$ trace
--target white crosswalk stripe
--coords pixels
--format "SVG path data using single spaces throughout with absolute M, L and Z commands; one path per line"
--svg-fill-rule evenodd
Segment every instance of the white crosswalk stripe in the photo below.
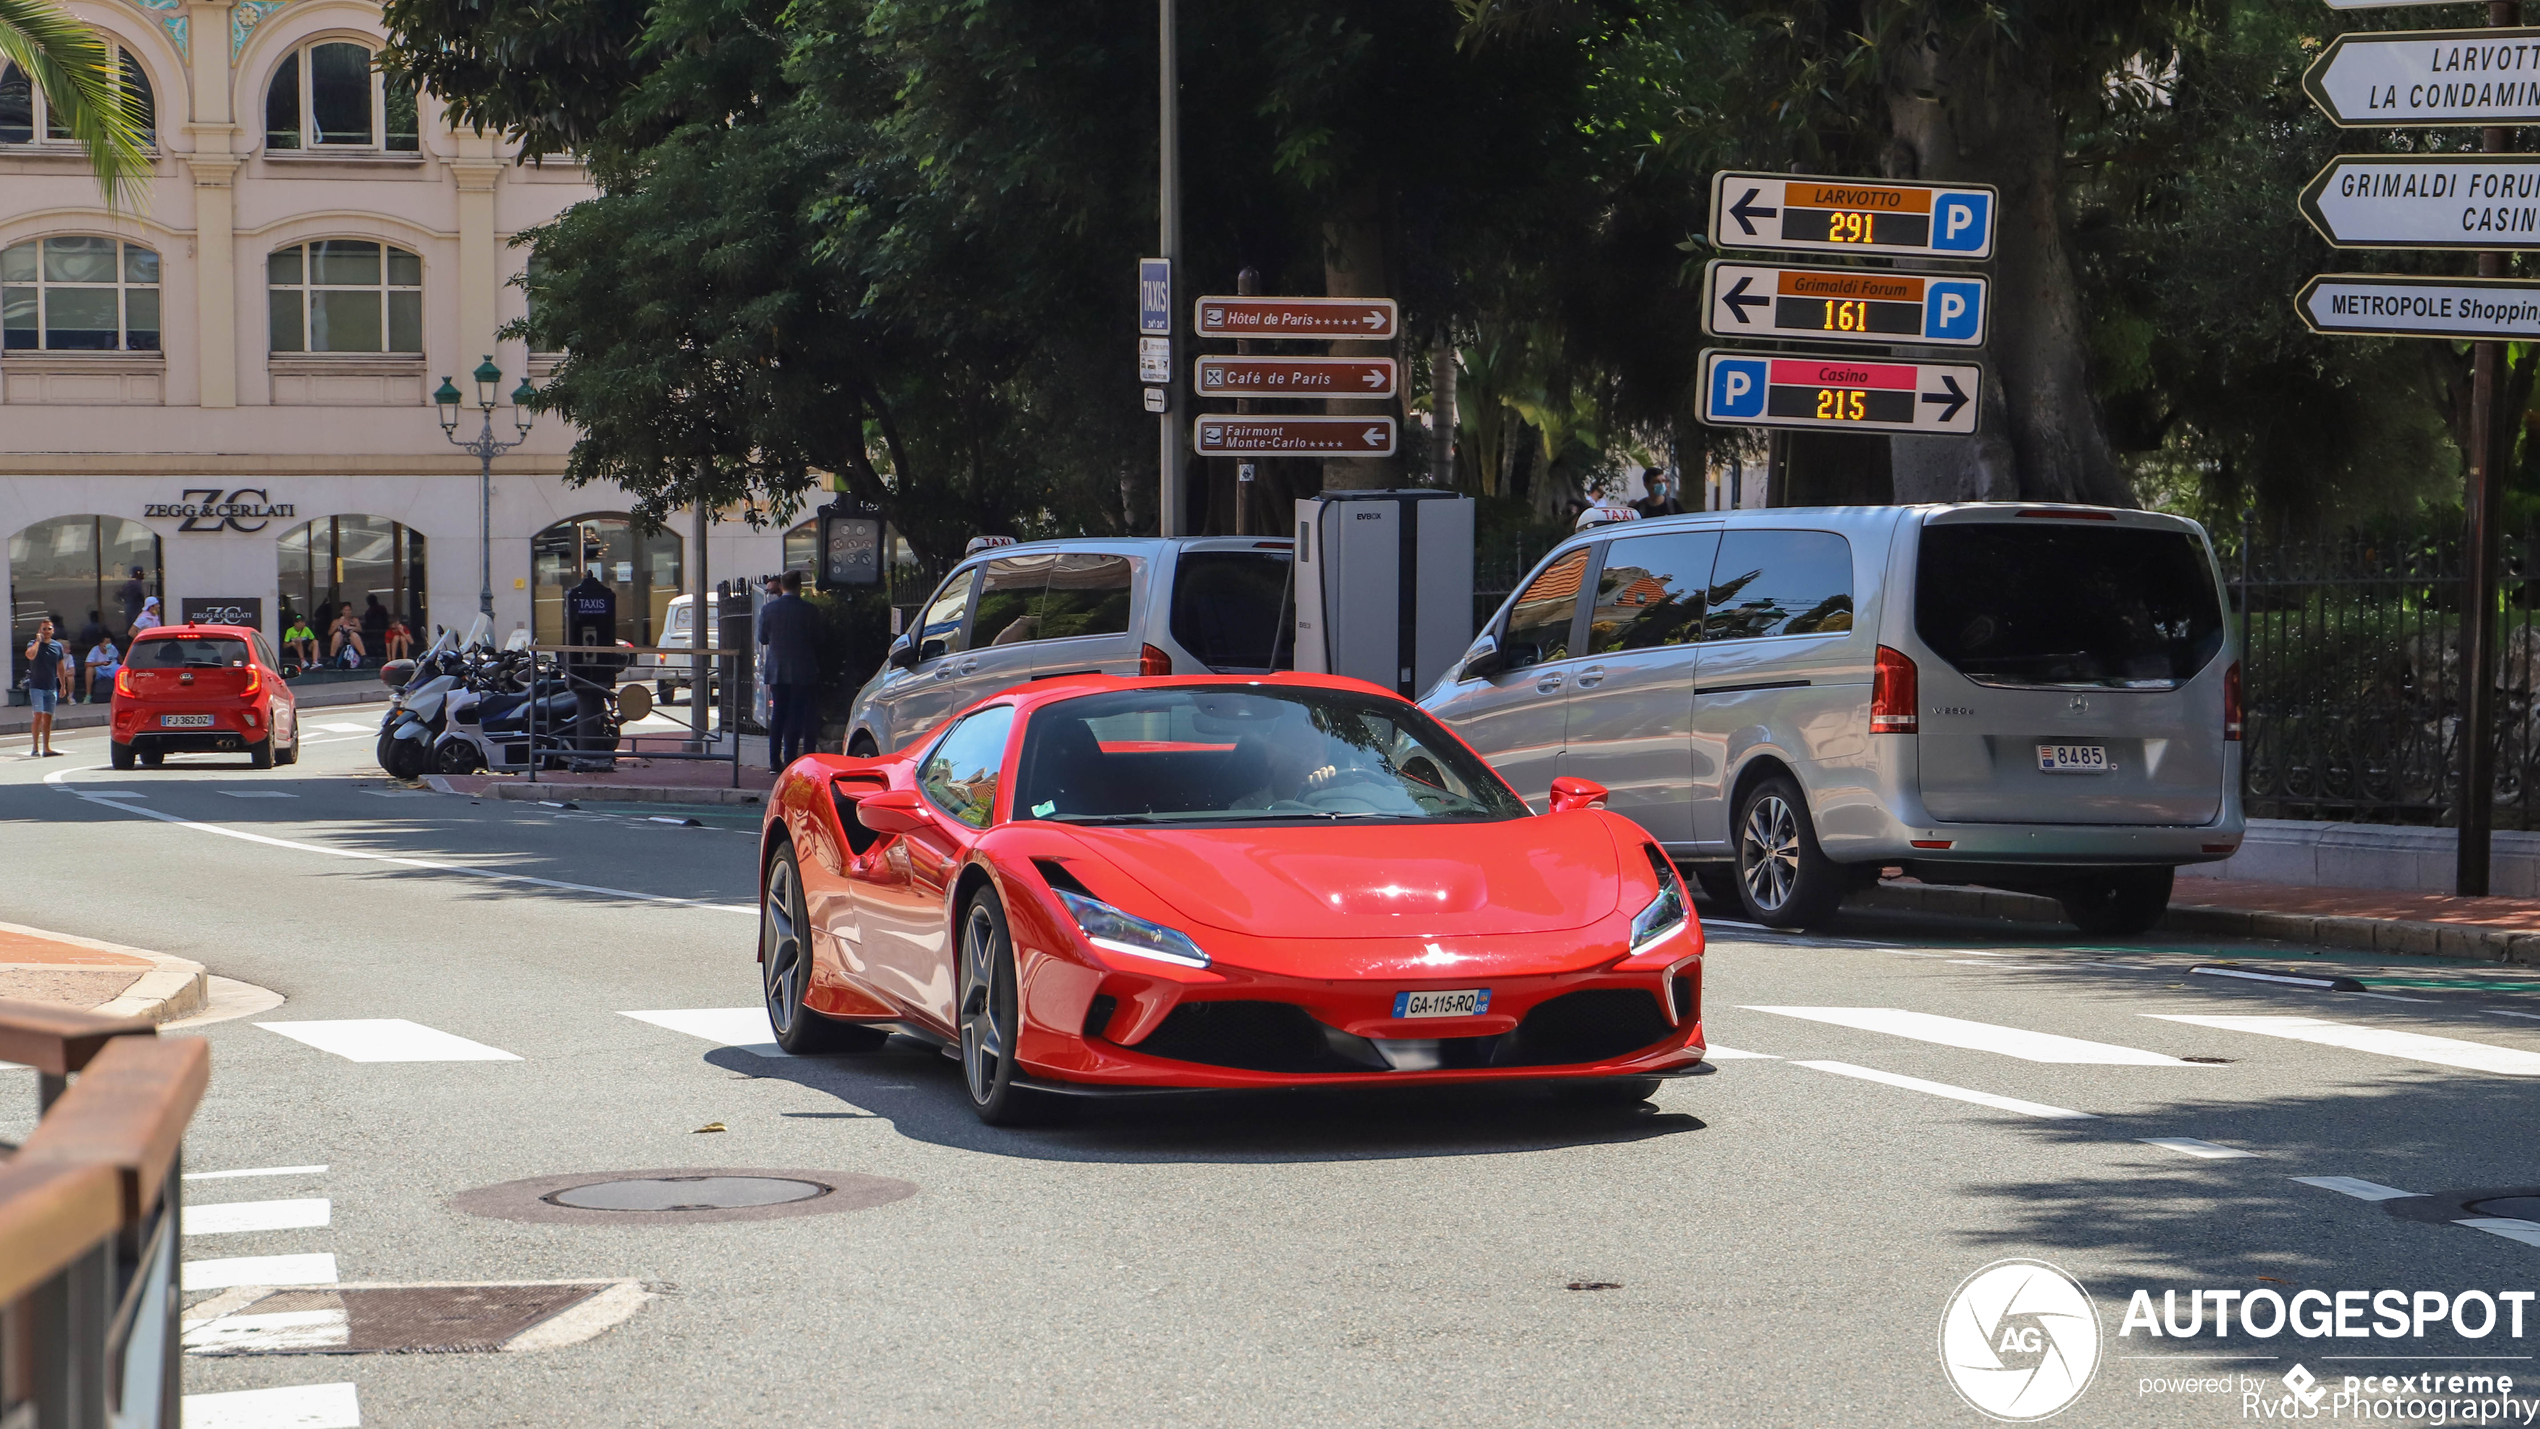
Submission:
M 2420 1194 L 2357 1178 L 2345 1176 L 2291 1177 L 2296 1182 L 2334 1191 L 2362 1200 L 2377 1201 L 2415 1197 Z
M 2540 1223 L 2518 1218 L 2492 1217 L 2463 1218 L 2454 1223 L 2540 1248 Z
M 185 1260 L 181 1268 L 181 1287 L 187 1292 L 245 1286 L 291 1286 L 336 1284 L 340 1278 L 335 1255 L 328 1253 L 242 1257 L 221 1257 Z
M 2188 1137 L 2143 1137 L 2140 1141 L 2201 1159 L 2234 1159 L 2255 1157 L 2256 1153 Z
M 1816 1021 L 1954 1047 L 1991 1052 L 2032 1062 L 2063 1064 L 2160 1066 L 2196 1066 L 2171 1056 L 2135 1048 L 1901 1009 L 1791 1006 L 1751 1006 L 1744 1009 Z
M 1715 1042 L 1708 1042 L 1705 1052 L 1706 1060 L 1716 1061 L 1733 1060 L 1780 1060 L 1778 1056 L 1731 1047 Z
M 620 1013 L 630 1018 L 766 1058 L 786 1058 L 791 1056 L 775 1044 L 767 1013 L 763 1007 L 634 1011 Z
M 277 1022 L 258 1022 L 256 1026 L 356 1062 L 371 1063 L 396 1062 L 522 1060 L 517 1055 L 407 1020 L 391 1018 Z
M 330 1202 L 326 1197 L 186 1205 L 182 1209 L 182 1232 L 187 1236 L 307 1228 L 329 1226 L 331 1218 Z
M 1988 1093 L 1837 1061 L 1795 1061 L 1794 1065 L 2030 1116 L 2051 1119 L 2098 1119 L 2092 1114 Z
M 361 1422 L 356 1385 L 346 1382 L 187 1395 L 182 1400 L 182 1429 L 360 1429 Z
M 183 1179 L 190 1182 L 225 1179 L 293 1175 L 316 1175 L 325 1173 L 329 1168 L 324 1165 L 256 1168 L 184 1173 Z
M 2225 1016 L 2146 1013 L 2146 1017 L 2228 1031 L 2245 1032 L 2438 1065 L 2516 1076 L 2540 1076 L 2540 1053 L 2460 1039 L 2291 1015 L 2237 1015 Z

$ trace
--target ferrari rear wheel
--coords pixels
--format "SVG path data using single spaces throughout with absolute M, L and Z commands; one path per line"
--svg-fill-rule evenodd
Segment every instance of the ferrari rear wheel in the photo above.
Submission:
M 790 845 L 785 845 L 768 864 L 761 908 L 761 959 L 765 1005 L 778 1047 L 793 1055 L 814 1055 L 875 1051 L 888 1039 L 886 1030 L 832 1020 L 804 1006 L 813 966 L 809 935 L 810 926 L 798 863 Z
M 961 921 L 959 1029 L 961 1057 L 969 1099 L 982 1121 L 991 1125 L 1029 1124 L 1045 1111 L 1029 1088 L 1016 1085 L 1018 1073 L 1013 1054 L 1019 1028 L 1019 1001 L 1015 963 L 1007 923 L 1000 899 L 992 888 L 980 888 L 965 905 Z

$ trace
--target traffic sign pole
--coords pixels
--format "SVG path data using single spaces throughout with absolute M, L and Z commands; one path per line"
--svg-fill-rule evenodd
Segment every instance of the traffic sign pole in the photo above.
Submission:
M 2490 888 L 2490 850 L 2493 812 L 2494 642 L 2503 483 L 2495 467 L 2499 447 L 2495 390 L 2504 350 L 2501 343 L 2483 340 L 2474 346 L 2471 451 L 2467 513 L 2469 557 L 2468 594 L 2463 613 L 2463 737 L 2456 890 L 2461 896 L 2485 896 Z M 2490 0 L 2487 18 L 2492 29 L 2512 28 L 2520 18 L 2518 0 Z M 2505 275 L 2507 254 L 2488 250 L 2478 256 L 2479 277 L 2498 280 Z M 2505 153 L 2511 137 L 2507 127 L 2485 127 L 2481 147 L 2487 154 Z
M 1178 269 L 1182 246 L 1178 121 L 1178 53 L 1175 0 L 1159 0 L 1159 209 L 1160 249 L 1168 269 Z M 1182 385 L 1173 375 L 1168 364 L 1159 438 L 1159 533 L 1168 538 L 1186 533 L 1184 464 L 1186 457 L 1178 436 L 1188 413 Z

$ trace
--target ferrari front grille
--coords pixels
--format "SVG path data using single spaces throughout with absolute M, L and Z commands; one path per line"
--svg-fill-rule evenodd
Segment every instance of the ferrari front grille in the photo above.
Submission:
M 1499 1050 L 1495 1066 L 1539 1066 L 1597 1062 L 1617 1058 L 1664 1040 L 1673 1030 L 1654 994 L 1638 988 L 1592 988 L 1556 996 L 1532 1008 Z

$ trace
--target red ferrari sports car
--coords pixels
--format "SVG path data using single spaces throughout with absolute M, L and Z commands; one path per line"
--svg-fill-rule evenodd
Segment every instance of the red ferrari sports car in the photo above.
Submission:
M 809 755 L 784 772 L 763 823 L 760 957 L 765 1001 L 778 1044 L 797 1054 L 871 1050 L 896 1029 L 958 1053 L 975 1110 L 991 1124 L 1025 1119 L 1043 1096 L 1107 1091 L 1560 1079 L 1592 1095 L 1638 1099 L 1701 1063 L 1701 931 L 1673 865 L 1638 826 L 1601 808 L 1603 790 L 1580 779 L 1557 782 L 1552 812 L 1536 816 L 1467 746 L 1408 701 L 1352 679 L 1287 675 L 1178 678 L 1064 677 L 1001 692 L 900 754 L 868 759 Z

